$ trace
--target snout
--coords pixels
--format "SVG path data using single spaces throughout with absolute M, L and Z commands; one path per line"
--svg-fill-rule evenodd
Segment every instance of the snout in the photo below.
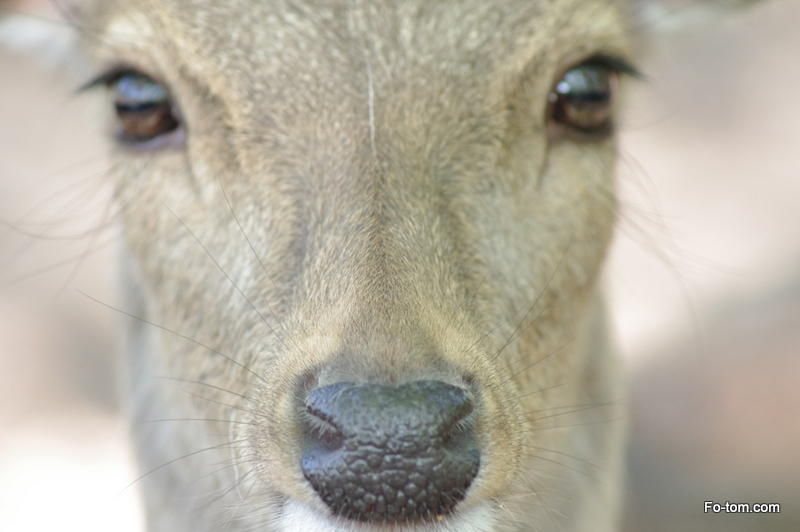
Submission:
M 475 404 L 473 395 L 467 390 L 440 381 L 417 381 L 397 386 L 373 384 L 337 383 L 313 390 L 305 400 L 305 438 L 301 462 L 303 475 L 334 515 L 358 521 L 396 523 L 431 520 L 450 513 L 465 496 L 480 467 L 480 453 L 473 433 Z

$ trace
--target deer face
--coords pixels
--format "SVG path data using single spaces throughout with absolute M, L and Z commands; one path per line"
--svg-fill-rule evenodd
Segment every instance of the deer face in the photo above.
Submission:
M 134 418 L 204 419 L 135 430 L 144 471 L 188 455 L 142 479 L 152 530 L 380 530 L 479 531 L 611 528 L 615 516 L 620 435 L 615 410 L 621 392 L 604 337 L 596 279 L 614 223 L 614 114 L 619 78 L 632 72 L 622 6 L 609 1 L 278 2 L 171 0 L 97 3 L 89 25 L 100 33 L 90 41 L 103 72 L 93 84 L 108 87 L 116 136 L 114 177 L 124 233 L 126 278 L 130 313 L 129 344 Z M 599 480 L 586 464 L 610 464 Z

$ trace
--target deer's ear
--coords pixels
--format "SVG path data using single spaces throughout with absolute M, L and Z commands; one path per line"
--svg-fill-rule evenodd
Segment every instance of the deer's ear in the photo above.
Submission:
M 635 2 L 639 17 L 644 25 L 653 32 L 662 33 L 674 32 L 706 22 L 723 16 L 728 13 L 759 3 L 762 0 L 636 0 Z

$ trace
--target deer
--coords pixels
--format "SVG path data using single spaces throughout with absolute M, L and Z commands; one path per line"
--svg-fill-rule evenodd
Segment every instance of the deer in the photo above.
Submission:
M 640 2 L 613 0 L 444 0 L 432 3 L 419 0 L 230 0 L 108 0 L 79 2 L 74 9 L 81 41 L 97 72 L 82 88 L 88 97 L 105 98 L 113 144 L 111 172 L 119 212 L 126 407 L 141 474 L 135 485 L 143 497 L 148 531 L 407 532 L 618 531 L 624 489 L 625 385 L 608 326 L 599 276 L 616 220 L 614 175 L 619 97 L 627 78 L 637 77 Z

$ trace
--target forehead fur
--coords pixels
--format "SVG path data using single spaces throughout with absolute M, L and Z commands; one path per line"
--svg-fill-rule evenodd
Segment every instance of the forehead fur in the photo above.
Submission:
M 625 14 L 619 0 L 533 0 L 496 2 L 483 0 L 387 1 L 277 0 L 273 1 L 231 0 L 223 3 L 207 0 L 138 0 L 100 5 L 98 24 L 104 31 L 106 62 L 127 62 L 178 89 L 184 81 L 192 84 L 196 92 L 217 99 L 223 114 L 217 118 L 243 136 L 242 145 L 253 145 L 252 140 L 272 139 L 283 147 L 299 139 L 327 137 L 337 145 L 366 125 L 367 99 L 374 99 L 373 127 L 391 129 L 392 120 L 405 122 L 410 134 L 414 123 L 422 121 L 446 129 L 453 125 L 444 115 L 463 125 L 479 108 L 498 115 L 505 111 L 508 91 L 517 87 L 523 75 L 545 78 L 538 90 L 549 90 L 551 78 L 563 69 L 595 53 L 625 54 L 627 45 L 620 19 Z M 309 123 L 297 124 L 297 117 L 310 113 L 319 118 L 308 132 Z M 425 137 L 449 135 L 424 129 Z
M 408 2 L 272 1 L 234 0 L 219 2 L 204 0 L 140 0 L 124 3 L 122 10 L 106 5 L 100 8 L 105 42 L 136 48 L 152 56 L 166 56 L 172 69 L 177 64 L 190 73 L 225 74 L 219 82 L 248 98 L 271 93 L 291 83 L 290 93 L 302 92 L 310 79 L 325 80 L 329 88 L 363 86 L 363 79 L 353 80 L 353 71 L 363 71 L 369 61 L 375 83 L 401 83 L 422 73 L 477 80 L 484 71 L 495 70 L 499 61 L 509 68 L 521 68 L 538 51 L 547 51 L 548 61 L 560 61 L 559 53 L 579 56 L 565 58 L 575 60 L 597 48 L 615 51 L 623 46 L 619 21 L 621 8 L 617 0 L 436 1 L 421 0 Z M 113 18 L 102 19 L 102 13 L 114 13 Z

